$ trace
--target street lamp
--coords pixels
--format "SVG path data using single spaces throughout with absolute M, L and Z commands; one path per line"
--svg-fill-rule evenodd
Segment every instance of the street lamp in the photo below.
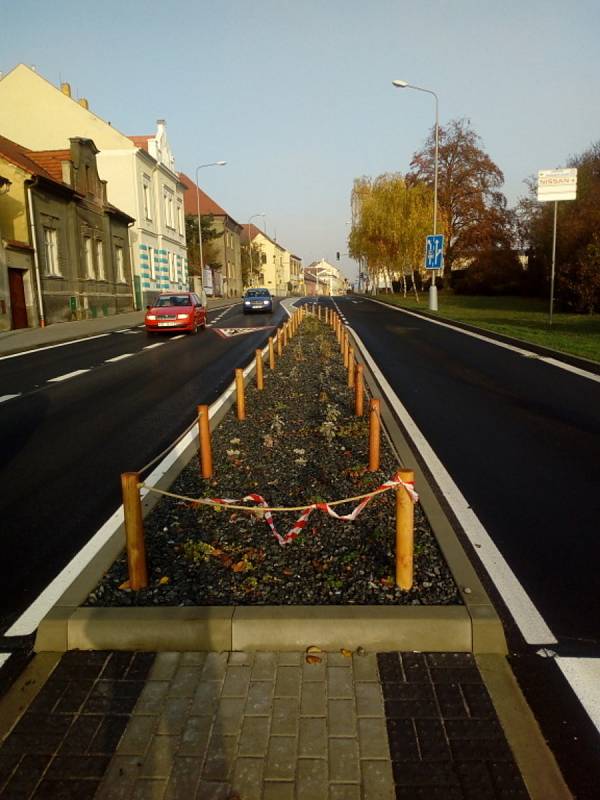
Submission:
M 248 241 L 249 253 L 250 275 L 250 285 L 253 286 L 253 275 L 252 252 L 252 242 L 251 235 L 250 224 L 253 219 L 257 217 L 263 217 L 263 225 L 265 232 L 266 237 L 266 212 L 260 212 L 253 215 L 249 218 L 248 225 Z
M 199 243 L 200 265 L 200 276 L 202 292 L 204 292 L 203 258 L 202 236 L 201 227 L 200 204 L 200 199 L 198 181 L 199 180 L 198 175 L 200 169 L 215 166 L 223 166 L 228 163 L 225 161 L 217 161 L 199 165 L 196 169 L 195 176 L 197 203 L 197 219 Z
M 434 168 L 434 199 L 433 222 L 433 235 L 436 235 L 437 225 L 437 201 L 438 179 L 438 160 L 439 138 L 439 127 L 438 96 L 434 91 L 413 85 L 403 80 L 395 80 L 391 82 L 397 88 L 407 88 L 412 89 L 430 94 L 435 98 L 435 145 Z M 429 292 L 429 310 L 438 310 L 437 295 L 437 288 L 435 282 L 435 270 L 433 270 L 431 286 Z

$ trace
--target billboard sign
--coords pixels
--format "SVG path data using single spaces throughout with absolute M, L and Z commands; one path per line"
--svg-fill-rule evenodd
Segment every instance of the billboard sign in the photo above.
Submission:
M 538 181 L 537 200 L 540 202 L 553 201 L 572 200 L 576 200 L 577 180 L 577 168 L 567 169 L 543 170 L 538 172 Z

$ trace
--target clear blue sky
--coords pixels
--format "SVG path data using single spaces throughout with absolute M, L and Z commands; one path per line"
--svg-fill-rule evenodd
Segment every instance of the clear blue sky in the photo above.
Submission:
M 3 4 L 0 25 L 0 71 L 7 72 L 20 62 L 32 65 L 51 82 L 69 81 L 77 95 L 89 98 L 91 109 L 128 135 L 154 133 L 157 118 L 165 118 L 178 169 L 192 175 L 197 164 L 224 159 L 228 166 L 203 170 L 201 186 L 241 223 L 257 212 L 267 211 L 267 232 L 308 262 L 323 257 L 333 261 L 337 250 L 344 252 L 352 182 L 354 177 L 408 169 L 412 153 L 421 146 L 434 120 L 433 97 L 417 92 L 392 88 L 394 77 L 437 91 L 440 99 L 440 122 L 468 116 L 488 152 L 505 174 L 505 191 L 511 205 L 525 190 L 523 180 L 538 170 L 562 166 L 569 155 L 578 153 L 600 138 L 600 3 L 596 0 L 503 0 L 412 1 L 366 0 L 172 0 L 168 3 L 133 0 L 73 1 L 21 0 Z M 348 258 L 342 258 L 342 267 L 352 279 L 356 270 Z

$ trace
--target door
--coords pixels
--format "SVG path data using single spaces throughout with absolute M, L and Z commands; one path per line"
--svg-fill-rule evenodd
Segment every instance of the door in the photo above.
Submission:
M 8 268 L 9 284 L 9 290 L 11 306 L 12 325 L 12 329 L 28 328 L 28 322 L 23 277 L 23 271 L 18 269 L 14 269 Z

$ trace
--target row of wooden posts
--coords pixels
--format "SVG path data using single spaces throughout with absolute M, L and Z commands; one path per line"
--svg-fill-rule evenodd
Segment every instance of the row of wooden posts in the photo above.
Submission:
M 145 588 L 148 583 L 140 489 L 140 473 L 130 472 L 121 475 L 127 553 L 130 588 L 134 590 Z M 396 585 L 403 590 L 409 590 L 413 583 L 414 517 L 414 504 L 406 489 L 401 485 L 396 488 Z M 356 363 L 355 354 L 346 328 L 337 312 L 332 308 L 317 304 L 314 314 L 332 328 L 336 335 L 347 372 L 347 386 L 354 389 L 355 416 L 362 417 L 364 413 L 364 384 L 363 365 Z M 276 357 L 281 357 L 284 348 L 297 332 L 301 322 L 308 313 L 306 305 L 296 310 L 278 331 L 276 336 L 268 338 L 268 353 L 269 369 L 275 369 Z M 208 405 L 198 405 L 197 409 L 198 419 L 200 467 L 202 477 L 206 479 L 213 477 L 212 448 Z M 380 400 L 372 397 L 369 403 L 369 471 L 376 472 L 380 465 L 380 443 L 381 433 Z M 246 420 L 246 411 L 243 369 L 235 369 L 236 403 L 237 420 Z M 256 387 L 260 392 L 264 387 L 263 352 L 257 348 L 255 355 Z M 413 486 L 415 473 L 411 470 L 400 470 L 395 477 Z

